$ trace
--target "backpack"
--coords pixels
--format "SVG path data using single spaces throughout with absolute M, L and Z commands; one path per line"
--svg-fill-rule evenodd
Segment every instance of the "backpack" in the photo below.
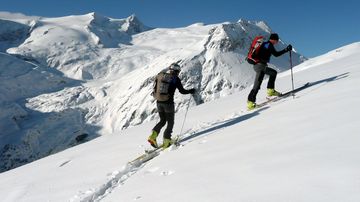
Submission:
M 153 95 L 156 100 L 159 101 L 168 101 L 170 97 L 169 90 L 170 85 L 173 80 L 173 76 L 170 74 L 166 72 L 160 72 L 156 77 L 154 85 L 154 91 Z
M 253 65 L 259 63 L 260 61 L 259 55 L 258 55 L 260 48 L 264 41 L 264 37 L 262 36 L 256 36 L 253 40 L 250 47 L 248 54 L 246 59 L 248 63 Z

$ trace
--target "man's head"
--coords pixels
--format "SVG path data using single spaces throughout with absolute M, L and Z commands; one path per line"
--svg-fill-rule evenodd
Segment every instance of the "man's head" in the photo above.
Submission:
M 177 75 L 179 74 L 181 70 L 180 66 L 176 63 L 174 63 L 170 65 L 169 68 L 170 72 L 171 72 Z
M 279 39 L 279 37 L 277 33 L 272 33 L 269 38 L 269 41 L 273 44 L 274 44 L 278 43 Z

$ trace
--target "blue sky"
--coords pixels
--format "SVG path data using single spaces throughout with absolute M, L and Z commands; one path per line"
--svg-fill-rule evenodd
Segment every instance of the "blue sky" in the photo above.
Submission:
M 0 0 L 0 11 L 19 12 L 28 15 L 33 15 L 47 17 L 55 17 L 84 14 L 92 12 L 97 12 L 103 15 L 114 18 L 124 18 L 134 13 L 145 25 L 152 27 L 183 27 L 198 22 L 203 22 L 207 24 L 219 23 L 228 21 L 235 22 L 242 18 L 248 20 L 263 20 L 287 43 L 291 44 L 302 54 L 308 57 L 312 57 L 320 55 L 344 45 L 355 42 L 360 41 L 360 16 L 359 12 L 360 4 L 358 0 L 329 1 L 325 0 L 318 1 L 314 0 L 290 1 L 281 0 L 277 1 L 255 0 L 170 0 L 52 0 Z

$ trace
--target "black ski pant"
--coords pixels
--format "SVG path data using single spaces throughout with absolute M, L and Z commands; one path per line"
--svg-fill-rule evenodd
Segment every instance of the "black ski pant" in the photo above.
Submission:
M 163 125 L 164 127 L 167 122 L 167 126 L 164 132 L 164 138 L 171 139 L 171 135 L 173 128 L 174 124 L 175 110 L 174 103 L 163 103 L 157 102 L 157 107 L 160 118 L 160 120 L 153 129 L 153 131 L 156 131 L 159 135 Z
M 254 84 L 252 89 L 248 96 L 248 101 L 256 102 L 256 97 L 261 85 L 265 75 L 265 74 L 270 76 L 269 77 L 267 88 L 271 88 L 274 89 L 275 87 L 275 82 L 277 74 L 277 71 L 267 66 L 267 64 L 261 63 L 257 63 L 259 64 L 255 64 L 253 67 L 256 73 Z

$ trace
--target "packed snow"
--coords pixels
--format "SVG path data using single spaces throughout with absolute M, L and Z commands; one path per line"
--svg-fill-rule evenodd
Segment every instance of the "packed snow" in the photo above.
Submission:
M 117 130 L 112 135 L 102 136 L 94 140 L 1 174 L 0 194 L 2 201 L 27 201 L 152 201 L 209 201 L 325 201 L 360 201 L 360 195 L 360 146 L 360 124 L 357 116 L 360 112 L 359 103 L 360 78 L 359 65 L 360 43 L 357 42 L 309 60 L 294 68 L 295 88 L 309 81 L 310 87 L 296 93 L 294 97 L 290 96 L 253 111 L 246 111 L 246 97 L 251 88 L 198 106 L 191 106 L 188 111 L 183 132 L 179 134 L 187 110 L 180 110 L 176 115 L 174 134 L 184 138 L 180 147 L 172 147 L 146 162 L 129 162 L 142 154 L 149 146 L 146 141 L 149 132 L 156 122 L 155 120 L 124 130 Z M 291 76 L 289 71 L 284 71 L 277 79 L 277 89 L 284 92 L 291 89 Z M 259 103 L 265 100 L 265 81 L 258 96 Z M 193 99 L 188 95 L 182 95 L 183 99 Z
M 360 201 L 359 143 L 358 96 L 360 42 L 354 43 L 309 60 L 294 51 L 293 56 L 295 88 L 310 82 L 308 87 L 291 96 L 252 111 L 246 111 L 246 102 L 254 77 L 254 72 L 244 59 L 252 39 L 258 35 L 268 36 L 273 30 L 264 22 L 241 20 L 235 23 L 227 22 L 209 25 L 199 23 L 179 28 L 151 28 L 143 24 L 133 15 L 123 19 L 115 19 L 94 13 L 83 15 L 48 18 L 4 12 L 0 12 L 0 170 L 0 200 L 5 202 L 72 201 L 291 201 Z M 176 118 L 174 134 L 181 137 L 180 146 L 160 152 L 158 156 L 137 159 L 150 147 L 146 140 L 152 128 L 159 121 L 154 100 L 151 95 L 154 75 L 177 60 L 182 67 L 180 77 L 185 88 L 197 88 L 195 96 L 175 94 Z M 289 70 L 289 54 L 271 60 L 271 66 L 279 71 L 276 89 L 285 92 L 291 89 L 291 74 Z M 258 96 L 258 103 L 265 101 L 265 80 Z M 280 50 L 286 46 L 281 40 L 276 49 Z M 80 137 L 87 137 L 84 144 Z
M 154 100 L 150 95 L 154 76 L 173 62 L 179 61 L 183 69 L 180 75 L 185 88 L 197 88 L 195 99 L 188 99 L 179 95 L 175 96 L 177 112 L 183 110 L 189 105 L 193 106 L 227 96 L 245 89 L 252 84 L 254 75 L 250 65 L 244 59 L 253 37 L 260 34 L 268 37 L 272 29 L 265 23 L 243 20 L 233 23 L 228 22 L 217 24 L 205 25 L 200 23 L 180 28 L 151 28 L 145 25 L 134 15 L 121 19 L 115 19 L 94 13 L 53 18 L 49 18 L 0 12 L 0 110 L 0 172 L 14 168 L 78 144 L 77 137 L 88 136 L 87 140 L 103 135 L 108 135 L 120 130 L 153 120 L 157 117 Z M 288 57 L 279 57 L 272 60 L 272 66 L 280 71 L 288 70 Z M 293 52 L 293 63 L 298 64 L 306 59 L 298 53 Z M 277 46 L 279 50 L 286 46 L 282 42 Z

